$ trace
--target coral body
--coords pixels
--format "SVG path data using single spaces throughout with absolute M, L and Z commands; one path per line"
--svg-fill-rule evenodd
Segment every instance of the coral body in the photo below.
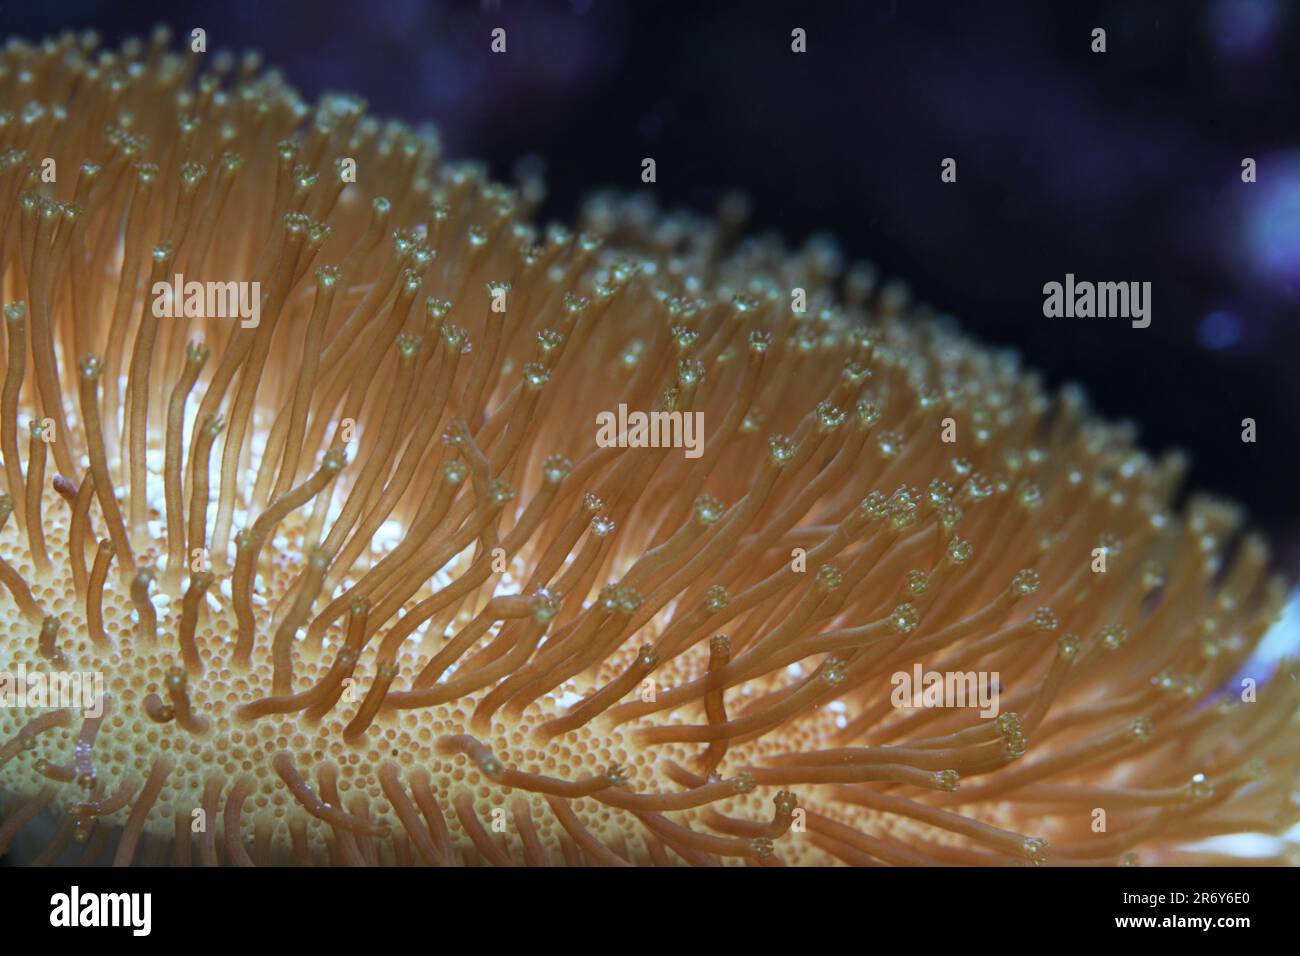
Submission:
M 1137 451 L 1131 429 L 1090 419 L 1077 391 L 1049 396 L 1012 356 L 980 348 L 822 241 L 792 253 L 771 240 L 736 241 L 737 222 L 658 214 L 641 201 L 596 197 L 577 230 L 528 224 L 539 184 L 494 185 L 475 164 L 444 162 L 435 133 L 369 119 L 357 98 L 329 95 L 313 108 L 258 60 L 170 53 L 165 34 L 106 53 L 86 36 L 7 45 L 0 63 L 0 278 L 5 306 L 0 442 L 4 463 L 0 668 L 25 675 L 26 702 L 49 673 L 103 681 L 91 705 L 0 708 L 1 852 L 28 842 L 38 862 L 774 864 L 1219 862 L 1185 848 L 1202 836 L 1287 827 L 1297 763 L 1295 678 L 1267 681 L 1251 704 L 1219 697 L 1279 611 L 1283 591 L 1236 508 L 1202 498 L 1175 512 L 1182 462 Z M 993 675 L 1001 708 L 897 706 L 897 676 L 925 672 Z M 669 430 L 598 443 L 596 422 L 622 405 Z M 685 422 L 702 422 L 700 455 L 673 446 Z

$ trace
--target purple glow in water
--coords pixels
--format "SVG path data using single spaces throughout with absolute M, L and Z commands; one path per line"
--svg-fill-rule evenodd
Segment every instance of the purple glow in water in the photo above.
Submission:
M 1240 239 L 1247 266 L 1256 277 L 1290 298 L 1300 298 L 1300 150 L 1260 159 L 1257 183 L 1241 186 L 1250 193 L 1243 206 L 1242 229 Z
M 1210 40 L 1221 54 L 1233 58 L 1244 58 L 1260 53 L 1270 45 L 1279 20 L 1280 8 L 1276 0 L 1216 0 L 1208 7 L 1206 27 Z

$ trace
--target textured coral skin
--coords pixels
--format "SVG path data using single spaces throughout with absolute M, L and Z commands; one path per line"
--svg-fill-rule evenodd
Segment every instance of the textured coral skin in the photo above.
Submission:
M 348 96 L 311 106 L 252 58 L 225 64 L 167 50 L 165 37 L 102 55 L 72 35 L 0 55 L 0 249 L 6 325 L 0 443 L 5 462 L 0 667 L 101 675 L 103 719 L 70 707 L 0 708 L 1 848 L 41 862 L 771 864 L 1229 862 L 1188 846 L 1206 835 L 1283 829 L 1294 821 L 1296 681 L 1271 680 L 1248 705 L 1220 695 L 1278 613 L 1283 591 L 1235 507 L 1201 498 L 1175 513 L 1181 461 L 1146 457 L 1126 429 L 1091 420 L 1079 394 L 1047 395 L 1013 357 L 982 349 L 822 243 L 794 253 L 768 241 L 736 241 L 729 223 L 661 215 L 642 202 L 596 196 L 577 231 L 529 225 L 531 188 L 491 184 L 476 165 L 444 161 L 435 134 L 373 120 Z M 157 316 L 153 284 L 172 280 L 259 283 L 260 322 Z M 893 677 L 924 669 L 997 675 L 1001 710 L 896 707 Z M 618 408 L 704 416 L 704 450 L 599 445 L 597 416 Z M 55 159 L 57 180 L 41 181 L 42 158 Z

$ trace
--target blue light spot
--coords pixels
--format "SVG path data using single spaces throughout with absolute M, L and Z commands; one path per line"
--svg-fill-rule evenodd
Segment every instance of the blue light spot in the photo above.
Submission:
M 1214 351 L 1219 351 L 1229 349 L 1237 345 L 1241 340 L 1242 322 L 1234 313 L 1223 311 L 1216 311 L 1203 316 L 1199 323 L 1197 333 L 1197 340 L 1202 347 Z
M 1260 184 L 1248 187 L 1244 210 L 1244 253 L 1253 273 L 1290 298 L 1300 292 L 1300 150 L 1293 150 L 1261 161 L 1260 168 L 1270 170 L 1266 176 L 1261 174 Z
M 1281 11 L 1276 0 L 1217 0 L 1208 9 L 1207 30 L 1214 44 L 1224 53 L 1244 55 L 1257 51 L 1271 40 L 1279 24 Z

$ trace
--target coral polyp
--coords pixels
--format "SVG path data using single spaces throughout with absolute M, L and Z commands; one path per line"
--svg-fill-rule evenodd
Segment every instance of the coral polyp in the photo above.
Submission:
M 1196 842 L 1221 833 L 1280 832 L 1295 821 L 1297 681 L 1259 672 L 1257 698 L 1233 683 L 1281 607 L 1285 592 L 1239 508 L 1199 496 L 1178 507 L 1184 461 L 1140 452 L 1132 429 L 1095 420 L 1077 390 L 1051 394 L 1010 354 L 981 347 L 822 240 L 793 252 L 774 240 L 737 240 L 734 222 L 658 212 L 641 199 L 595 196 L 574 228 L 531 224 L 538 189 L 494 184 L 478 164 L 446 161 L 435 132 L 371 118 L 358 98 L 331 94 L 313 106 L 257 58 L 174 53 L 165 33 L 104 52 L 89 35 L 8 44 L 0 56 L 0 285 L 3 302 L 0 665 L 9 675 L 0 721 L 1 849 L 26 862 L 261 864 L 1092 864 L 1230 861 Z M 896 688 L 927 672 L 981 696 L 982 708 Z M 598 441 L 599 422 L 656 422 L 661 440 Z

